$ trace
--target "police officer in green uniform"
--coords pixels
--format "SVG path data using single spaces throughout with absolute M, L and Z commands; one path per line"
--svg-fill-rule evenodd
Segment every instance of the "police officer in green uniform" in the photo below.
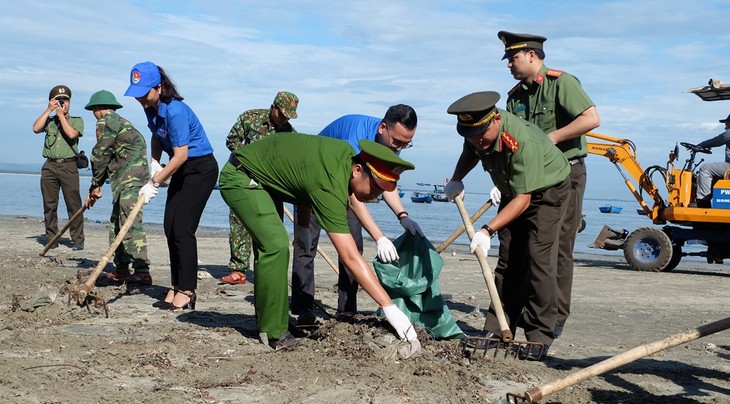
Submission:
M 59 190 L 62 190 L 69 219 L 82 207 L 80 191 L 79 173 L 76 165 L 76 155 L 80 138 L 83 134 L 84 127 L 82 118 L 69 115 L 72 92 L 66 85 L 56 85 L 49 93 L 49 101 L 46 108 L 33 124 L 33 132 L 37 134 L 45 132 L 43 155 L 46 160 L 42 168 L 40 182 L 44 208 L 45 233 L 49 240 L 59 232 L 57 212 L 59 200 Z M 82 216 L 70 225 L 70 234 L 73 245 L 73 250 L 82 250 L 84 246 L 84 221 Z M 52 248 L 58 247 L 56 243 Z
M 112 191 L 112 211 L 110 219 L 109 234 L 110 242 L 114 240 L 139 198 L 139 191 L 151 178 L 147 163 L 146 143 L 144 137 L 129 121 L 117 114 L 116 110 L 123 107 L 110 91 L 102 90 L 92 95 L 84 109 L 91 111 L 97 120 L 96 131 L 97 142 L 92 151 L 91 160 L 93 178 L 85 202 L 87 208 L 91 208 L 102 195 L 102 187 L 109 178 Z M 133 284 L 151 285 L 152 280 L 149 270 L 146 235 L 143 225 L 143 215 L 141 210 L 136 216 L 132 225 L 115 251 L 114 262 L 116 269 L 115 274 L 109 274 L 110 278 Z M 134 274 L 130 274 L 129 265 L 134 269 Z
M 464 192 L 462 180 L 479 162 L 502 193 L 502 201 L 497 215 L 477 232 L 471 242 L 471 251 L 481 248 L 488 255 L 491 237 L 499 234 L 500 245 L 498 263 L 495 271 L 497 288 L 510 328 L 514 334 L 517 326 L 522 327 L 529 342 L 543 343 L 546 348 L 552 343 L 556 312 L 555 308 L 557 236 L 565 211 L 565 204 L 570 185 L 567 179 L 570 169 L 565 157 L 536 126 L 496 107 L 500 94 L 491 91 L 468 94 L 451 104 L 446 112 L 458 116 L 457 132 L 465 138 L 462 151 L 451 179 L 445 187 L 446 196 L 451 200 Z M 547 350 L 536 344 L 520 353 L 520 359 L 541 360 L 547 355 Z M 491 308 L 486 323 L 487 337 L 498 338 L 499 324 Z
M 359 143 L 362 149 L 358 155 L 347 142 L 326 137 L 292 133 L 282 133 L 268 136 L 260 141 L 235 149 L 219 177 L 221 196 L 250 232 L 253 241 L 255 275 L 254 296 L 258 329 L 275 348 L 286 346 L 294 339 L 288 331 L 288 293 L 289 241 L 287 232 L 276 209 L 274 201 L 281 201 L 309 207 L 333 243 L 342 261 L 360 285 L 382 308 L 388 322 L 394 327 L 400 338 L 412 342 L 413 353 L 420 348 L 414 328 L 406 316 L 392 302 L 368 264 L 359 252 L 350 231 L 347 220 L 348 198 L 351 194 L 363 202 L 395 188 L 401 172 L 415 167 L 383 145 L 364 140 Z
M 297 109 L 299 98 L 291 92 L 280 91 L 276 95 L 272 104 L 269 109 L 253 109 L 243 112 L 232 127 L 226 140 L 227 147 L 231 152 L 242 146 L 250 144 L 276 132 L 296 132 L 288 120 L 298 118 Z M 229 237 L 230 255 L 228 266 L 232 273 L 219 278 L 221 282 L 229 284 L 244 284 L 246 280 L 245 270 L 249 267 L 251 248 L 251 238 L 240 219 L 230 210 L 229 215 L 230 233 Z M 279 202 L 276 207 L 280 212 L 280 216 L 283 215 L 283 205 Z
M 586 182 L 586 171 L 585 160 L 587 149 L 585 134 L 599 126 L 600 119 L 595 105 L 585 92 L 577 78 L 565 72 L 548 68 L 544 64 L 545 55 L 542 47 L 547 38 L 541 36 L 500 31 L 498 36 L 505 46 L 505 53 L 502 59 L 507 59 L 510 72 L 519 82 L 509 93 L 506 109 L 517 116 L 537 125 L 564 154 L 571 166 L 570 179 L 571 188 L 568 199 L 566 216 L 559 237 L 557 310 L 558 315 L 553 337 L 558 338 L 570 313 L 570 308 L 573 274 L 573 249 L 582 218 L 582 205 Z

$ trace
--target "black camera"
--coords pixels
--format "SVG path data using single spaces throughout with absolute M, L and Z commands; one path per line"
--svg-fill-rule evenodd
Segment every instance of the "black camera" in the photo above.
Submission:
M 61 99 L 57 99 L 58 105 L 61 107 L 63 107 L 65 103 L 65 100 Z

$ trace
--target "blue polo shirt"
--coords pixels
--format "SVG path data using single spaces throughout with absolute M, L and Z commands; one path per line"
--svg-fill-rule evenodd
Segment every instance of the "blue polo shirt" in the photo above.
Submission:
M 169 104 L 160 102 L 157 113 L 151 108 L 145 110 L 148 121 L 148 127 L 154 135 L 160 140 L 163 149 L 171 158 L 173 155 L 173 147 L 188 146 L 188 158 L 200 157 L 213 153 L 213 149 L 202 125 L 190 107 L 182 101 L 172 100 Z
M 340 117 L 325 127 L 318 135 L 348 141 L 357 154 L 362 150 L 357 143 L 362 139 L 374 141 L 376 136 L 378 127 L 382 119 L 370 116 L 362 115 L 353 114 Z

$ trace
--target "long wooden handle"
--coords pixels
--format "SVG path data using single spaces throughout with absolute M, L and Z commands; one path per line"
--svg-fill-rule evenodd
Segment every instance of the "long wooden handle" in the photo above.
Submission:
M 54 236 L 45 246 L 43 250 L 39 254 L 42 258 L 45 254 L 70 227 L 78 218 L 82 217 L 83 213 L 86 209 L 86 206 L 82 206 L 68 221 L 64 227 L 59 231 Z
M 445 250 L 450 245 L 465 231 L 466 227 L 462 224 L 458 229 L 453 232 L 449 237 L 436 248 L 436 250 L 439 254 Z M 478 210 L 470 217 L 470 223 L 474 223 L 493 205 L 491 199 L 490 199 Z
M 498 294 L 493 274 L 490 268 L 483 250 L 481 248 L 477 248 L 474 253 L 477 257 L 481 267 L 483 276 L 486 282 L 491 301 L 490 305 L 493 309 L 495 313 L 499 323 L 502 341 L 509 342 L 514 338 L 510 330 L 502 307 L 501 300 Z M 456 196 L 455 201 L 458 208 L 465 226 L 465 228 L 470 240 L 474 238 L 475 232 L 467 211 L 465 207 L 461 196 Z
M 84 288 L 86 292 L 90 291 L 92 287 L 95 283 L 98 277 L 116 250 L 131 226 L 132 226 L 137 215 L 144 205 L 145 198 L 144 196 L 140 196 L 123 225 L 120 229 L 117 235 L 110 245 L 106 253 L 100 260 L 95 269 L 85 283 Z
M 566 377 L 545 385 L 531 388 L 524 394 L 524 398 L 528 399 L 530 403 L 537 403 L 545 396 L 587 379 L 641 358 L 678 345 L 686 343 L 717 332 L 730 329 L 730 317 L 668 337 L 661 340 L 639 346 L 621 354 L 617 355 L 574 373 Z
M 316 249 L 320 256 L 326 261 L 336 274 L 339 274 L 339 270 L 337 265 L 334 264 L 334 263 L 327 255 L 318 245 Z M 298 226 L 294 220 L 293 216 L 289 210 L 288 210 L 285 205 L 283 208 L 286 215 L 292 222 L 294 226 Z

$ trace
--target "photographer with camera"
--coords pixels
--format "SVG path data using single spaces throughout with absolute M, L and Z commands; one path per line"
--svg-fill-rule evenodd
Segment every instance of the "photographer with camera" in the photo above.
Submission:
M 33 125 L 33 132 L 37 134 L 45 133 L 43 156 L 46 160 L 42 168 L 40 181 L 44 210 L 45 231 L 48 241 L 59 232 L 58 225 L 57 210 L 59 202 L 59 190 L 62 190 L 69 220 L 82 206 L 80 191 L 79 175 L 76 160 L 79 139 L 83 134 L 83 121 L 81 117 L 74 117 L 69 115 L 71 91 L 66 85 L 57 85 L 51 89 L 47 107 L 35 121 Z M 83 250 L 84 246 L 83 216 L 70 226 L 70 233 L 73 244 L 73 250 Z M 57 243 L 51 247 L 57 248 Z

